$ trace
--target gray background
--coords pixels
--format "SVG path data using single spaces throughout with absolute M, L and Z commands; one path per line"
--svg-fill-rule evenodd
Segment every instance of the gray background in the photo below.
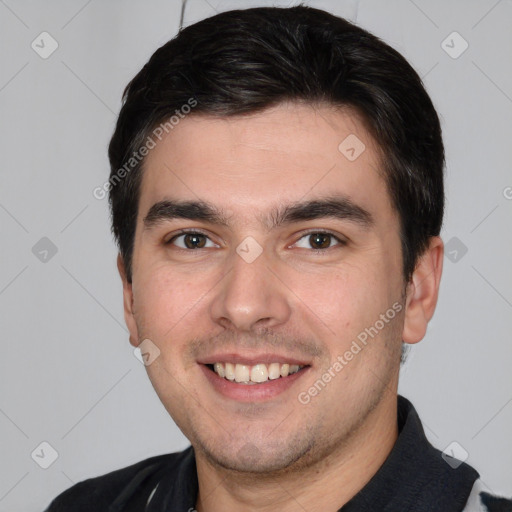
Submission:
M 53 497 L 75 482 L 119 468 L 150 456 L 182 449 L 188 444 L 163 408 L 149 382 L 143 366 L 134 356 L 123 320 L 121 286 L 115 266 L 116 251 L 109 232 L 107 201 L 94 199 L 92 191 L 108 178 L 107 146 L 120 105 L 122 89 L 156 49 L 177 32 L 182 4 L 179 0 L 125 1 L 0 1 L 0 38 L 1 178 L 0 199 L 1 246 L 0 293 L 2 356 L 0 363 L 0 512 L 34 512 L 42 510 Z M 486 486 L 494 492 L 512 495 L 512 342 L 512 240 L 511 233 L 512 193 L 511 151 L 512 81 L 512 1 L 456 1 L 394 0 L 330 1 L 306 2 L 343 15 L 369 29 L 403 53 L 420 73 L 442 118 L 447 154 L 447 212 L 443 234 L 448 248 L 438 310 L 425 340 L 413 348 L 403 372 L 399 391 L 415 403 L 430 440 L 442 450 L 455 440 L 468 454 L 468 462 L 478 469 Z M 185 24 L 235 6 L 268 5 L 272 2 L 220 2 L 216 0 L 189 0 L 184 16 Z M 52 48 L 44 30 L 58 42 L 58 49 L 45 60 L 30 46 L 34 40 L 39 53 Z M 46 470 L 39 466 L 51 461 L 52 449 L 39 443 L 46 441 L 59 455 Z M 470 45 L 462 54 L 464 42 L 455 31 Z

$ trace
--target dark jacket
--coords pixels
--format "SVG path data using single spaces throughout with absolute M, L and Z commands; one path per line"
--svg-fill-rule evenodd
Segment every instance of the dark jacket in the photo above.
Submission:
M 399 436 L 391 452 L 379 470 L 360 492 L 341 508 L 339 512 L 393 512 L 404 511 L 425 512 L 512 512 L 512 501 L 494 496 L 484 492 L 478 473 L 470 466 L 449 457 L 433 447 L 426 438 L 419 418 L 412 404 L 402 396 L 398 396 L 398 418 Z M 131 466 L 94 478 L 76 484 L 54 499 L 45 512 L 194 512 L 198 488 L 194 449 L 190 447 L 182 452 L 162 455 L 146 459 Z

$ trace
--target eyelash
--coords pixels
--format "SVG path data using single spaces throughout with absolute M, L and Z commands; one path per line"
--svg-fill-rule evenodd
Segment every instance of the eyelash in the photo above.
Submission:
M 318 254 L 325 253 L 330 249 L 332 249 L 347 246 L 347 241 L 342 239 L 331 232 L 326 230 L 320 230 L 316 229 L 302 234 L 298 239 L 293 245 L 294 245 L 303 238 L 309 236 L 316 234 L 322 234 L 327 235 L 331 237 L 337 241 L 337 245 L 323 249 L 316 249 L 312 248 L 308 251 Z M 181 236 L 189 234 L 196 235 L 201 235 L 211 240 L 209 236 L 205 233 L 200 230 L 196 229 L 182 229 L 175 235 L 165 242 L 165 245 L 171 245 L 175 240 Z M 196 251 L 199 249 L 185 249 L 178 246 L 178 249 L 189 252 Z
M 323 249 L 316 249 L 312 248 L 308 251 L 317 254 L 325 254 L 329 250 L 343 247 L 347 245 L 347 241 L 343 239 L 331 232 L 327 230 L 316 230 L 312 230 L 301 235 L 294 245 L 301 239 L 312 235 L 319 234 L 327 235 L 334 239 L 338 243 L 334 246 Z
M 196 235 L 201 235 L 209 239 L 210 237 L 205 233 L 198 229 L 182 229 L 175 235 L 165 242 L 165 245 L 171 245 L 173 241 L 174 241 L 181 236 L 189 234 Z M 193 251 L 193 249 L 184 249 L 180 247 L 178 247 L 178 249 L 186 251 Z

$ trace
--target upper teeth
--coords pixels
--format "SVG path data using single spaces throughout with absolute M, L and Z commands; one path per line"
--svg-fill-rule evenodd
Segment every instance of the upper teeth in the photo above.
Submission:
M 276 379 L 280 377 L 285 377 L 298 371 L 302 366 L 290 364 L 271 363 L 269 365 L 261 363 L 252 366 L 248 365 L 228 363 L 214 363 L 214 370 L 219 376 L 238 383 L 250 383 L 248 382 L 259 383 Z

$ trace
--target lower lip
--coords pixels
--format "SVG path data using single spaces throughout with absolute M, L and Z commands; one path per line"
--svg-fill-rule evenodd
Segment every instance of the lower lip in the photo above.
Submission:
M 254 384 L 243 384 L 223 378 L 203 364 L 200 364 L 201 369 L 208 380 L 217 392 L 226 397 L 235 400 L 243 402 L 262 402 L 273 398 L 286 391 L 308 371 L 310 367 L 306 367 L 291 375 L 262 383 Z

